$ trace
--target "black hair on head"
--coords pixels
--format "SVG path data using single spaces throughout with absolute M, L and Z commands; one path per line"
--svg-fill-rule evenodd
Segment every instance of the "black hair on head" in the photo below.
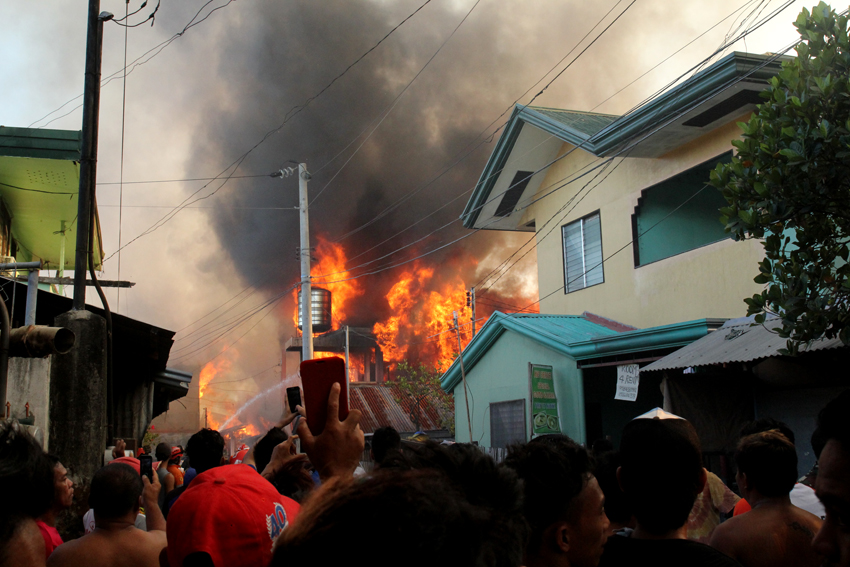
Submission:
M 768 497 L 787 496 L 793 488 L 797 478 L 797 456 L 795 447 L 783 434 L 776 430 L 770 430 L 746 436 L 740 440 L 735 455 L 735 459 L 739 472 L 746 474 L 748 484 L 764 496 Z
M 115 463 L 104 466 L 94 474 L 91 482 L 89 498 L 89 504 L 98 518 L 107 519 L 117 519 L 138 508 L 139 502 L 144 486 L 140 476 L 133 467 L 123 463 Z
M 0 503 L 2 515 L 31 517 L 35 518 L 45 513 L 51 505 L 54 497 L 54 466 L 37 441 L 21 426 L 14 420 L 0 422 Z
M 171 453 L 171 446 L 166 443 L 162 442 L 156 446 L 155 452 L 155 456 L 158 461 L 164 461 L 170 459 Z
M 524 515 L 531 527 L 530 549 L 537 550 L 541 543 L 543 532 L 553 523 L 568 519 L 572 504 L 584 488 L 592 474 L 592 461 L 587 451 L 566 435 L 554 434 L 537 437 L 528 443 L 511 445 L 503 465 L 514 471 L 523 482 L 524 490 Z
M 371 441 L 371 449 L 374 457 L 374 461 L 379 464 L 384 460 L 389 452 L 399 450 L 401 443 L 401 438 L 396 429 L 390 426 L 385 426 L 374 431 Z
M 796 445 L 795 435 L 788 425 L 783 422 L 769 417 L 755 420 L 749 423 L 742 428 L 739 435 L 742 438 L 749 435 L 771 430 L 777 430 L 790 441 L 792 445 Z
M 635 518 L 642 528 L 655 535 L 661 535 L 682 527 L 686 522 L 695 500 L 701 489 L 703 470 L 700 441 L 692 425 L 684 419 L 634 419 L 624 427 L 620 449 L 622 487 Z
M 187 443 L 187 447 L 186 452 L 190 460 L 192 466 L 198 474 L 220 465 L 224 450 L 225 443 L 223 438 L 218 431 L 206 428 L 192 435 Z M 263 470 L 258 467 L 259 472 Z
M 276 446 L 288 440 L 288 435 L 281 429 L 273 428 L 257 442 L 254 448 L 254 457 L 256 466 L 258 471 L 261 473 L 271 460 L 271 456 L 273 451 Z

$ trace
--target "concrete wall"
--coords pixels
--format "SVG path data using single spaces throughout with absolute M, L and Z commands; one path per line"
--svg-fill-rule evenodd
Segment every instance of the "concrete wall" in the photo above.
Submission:
M 741 134 L 734 121 L 660 158 L 625 158 L 614 170 L 610 168 L 595 181 L 605 178 L 597 187 L 593 182 L 576 198 L 577 206 L 565 216 L 557 211 L 579 192 L 594 173 L 561 189 L 530 207 L 522 222 L 536 221 L 539 288 L 542 313 L 577 314 L 587 311 L 641 328 L 651 327 L 707 317 L 730 318 L 746 315 L 744 300 L 762 288 L 751 280 L 758 274 L 757 264 L 763 257 L 763 248 L 758 241 L 737 242 L 725 240 L 636 268 L 633 255 L 631 218 L 642 190 L 731 150 L 730 141 Z M 598 210 L 601 217 L 603 258 L 626 246 L 623 250 L 604 263 L 604 283 L 564 295 L 563 253 L 561 226 Z M 586 152 L 578 150 L 551 167 L 537 195 L 542 195 L 597 159 Z M 564 144 L 561 155 L 573 148 L 570 144 Z M 552 222 L 544 226 L 554 216 Z
M 506 330 L 490 348 L 486 354 L 467 374 L 467 383 L 469 391 L 469 403 L 473 427 L 473 440 L 486 447 L 490 447 L 490 419 L 489 404 L 494 403 L 522 399 L 526 400 L 527 434 L 531 434 L 531 414 L 528 365 L 532 363 L 552 366 L 562 432 L 579 442 L 585 442 L 584 398 L 581 373 L 576 367 L 575 361 L 520 335 Z M 456 441 L 468 443 L 469 433 L 463 385 L 461 381 L 454 390 L 456 423 Z
M 29 413 L 35 418 L 34 424 L 42 434 L 40 440 L 44 449 L 49 450 L 48 420 L 49 416 L 49 397 L 51 358 L 9 358 L 7 393 L 7 400 L 11 405 L 11 416 L 18 418 L 25 418 L 25 406 L 29 402 Z

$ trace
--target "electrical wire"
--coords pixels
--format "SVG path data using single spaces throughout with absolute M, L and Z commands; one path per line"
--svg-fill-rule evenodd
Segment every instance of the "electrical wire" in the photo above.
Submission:
M 445 45 L 453 38 L 455 34 L 479 4 L 481 0 L 476 0 L 474 4 L 449 35 L 440 45 L 434 53 L 415 75 L 399 93 L 391 103 L 386 111 L 375 126 L 369 133 L 363 141 L 348 158 L 325 185 L 313 197 L 309 204 L 312 205 L 318 198 L 345 168 L 348 164 L 375 132 L 394 109 L 404 94 L 437 56 L 442 50 Z
M 130 74 L 138 67 L 148 62 L 160 53 L 174 41 L 183 35 L 189 29 L 203 22 L 214 12 L 232 3 L 235 0 L 228 0 L 225 4 L 214 9 L 202 19 L 196 22 L 194 21 L 200 12 L 193 17 L 180 32 L 150 49 L 140 56 L 130 64 L 132 68 L 128 71 L 126 68 L 116 71 L 101 81 L 101 88 L 105 87 L 114 79 L 118 77 L 123 73 Z M 28 127 L 31 128 L 35 125 L 63 108 L 74 101 L 83 97 L 85 95 L 81 94 L 70 99 L 52 111 L 40 118 L 32 122 Z M 39 127 L 44 128 L 51 123 L 69 114 L 82 107 L 82 103 L 64 115 L 54 118 Z M 146 60 L 140 61 L 154 50 L 158 50 Z M 204 6 L 208 5 L 211 2 L 207 2 Z
M 378 270 L 358 275 L 358 276 L 343 279 L 335 281 L 327 281 L 323 283 L 337 283 L 343 281 L 347 281 L 351 279 L 355 279 L 357 277 L 362 277 L 367 275 L 371 275 L 387 269 L 391 269 L 410 262 L 435 252 L 453 244 L 470 236 L 476 232 L 481 229 L 477 229 L 476 231 L 468 233 L 468 234 L 449 243 L 436 249 L 430 251 L 424 254 L 420 255 L 415 258 L 407 260 L 401 263 L 388 266 Z M 594 169 L 601 166 L 606 164 L 603 163 L 598 166 L 593 168 L 587 172 L 585 172 L 585 175 Z M 567 184 L 566 182 L 565 184 L 558 188 L 556 190 L 561 188 Z M 568 181 L 568 183 L 575 181 L 575 179 Z M 334 275 L 332 274 L 327 274 L 324 276 L 330 275 Z M 771 17 L 775 16 L 775 12 Z M 529 204 L 529 205 L 536 201 L 536 200 Z M 655 132 L 653 132 L 648 135 L 650 135 Z M 759 25 L 763 25 L 764 21 L 763 23 Z
M 311 96 L 302 103 L 293 107 L 285 114 L 283 122 L 275 128 L 269 131 L 253 146 L 222 171 L 215 179 L 221 179 L 227 171 L 233 169 L 233 172 L 224 179 L 221 185 L 208 194 L 191 201 L 192 198 L 213 182 L 206 184 L 194 192 L 182 202 L 180 206 L 167 214 L 139 235 L 131 240 L 102 261 L 105 262 L 122 249 L 143 237 L 153 232 L 173 218 L 188 204 L 192 204 L 210 197 L 220 190 L 232 177 L 247 157 L 270 137 L 282 129 L 285 125 L 325 92 L 338 80 L 344 76 L 351 69 L 373 51 L 395 31 L 427 5 L 432 0 L 426 0 L 420 7 L 408 16 L 397 25 L 372 47 L 359 57 L 316 94 Z

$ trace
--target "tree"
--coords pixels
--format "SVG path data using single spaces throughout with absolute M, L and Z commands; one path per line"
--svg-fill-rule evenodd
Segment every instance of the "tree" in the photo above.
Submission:
M 422 363 L 417 367 L 412 366 L 407 360 L 398 363 L 394 381 L 383 384 L 392 389 L 394 399 L 406 410 L 417 431 L 421 429 L 423 408 L 428 404 L 434 406 L 442 417 L 442 426 L 454 433 L 454 400 L 452 395 L 442 390 L 440 383 L 441 373 L 438 368 L 431 368 Z
M 823 337 L 838 337 L 846 344 L 850 344 L 850 266 L 847 262 L 850 237 L 850 62 L 850 42 L 848 38 L 848 20 L 822 2 L 810 13 L 804 8 L 794 24 L 802 38 L 796 48 L 797 56 L 784 63 L 761 96 L 765 99 L 747 123 L 739 123 L 744 132 L 741 140 L 732 141 L 737 151 L 730 164 L 720 164 L 711 175 L 711 184 L 720 189 L 730 206 L 720 209 L 727 229 L 738 239 L 761 238 L 766 252 L 754 282 L 765 285 L 764 291 L 744 300 L 760 324 L 770 312 L 782 317 L 778 334 L 788 339 L 787 353 L 796 353 L 801 344 Z

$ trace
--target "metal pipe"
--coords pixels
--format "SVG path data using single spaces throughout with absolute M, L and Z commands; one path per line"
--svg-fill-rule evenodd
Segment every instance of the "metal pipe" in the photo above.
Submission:
M 41 261 L 36 262 L 26 262 L 6 263 L 0 264 L 0 271 L 17 270 L 37 270 L 42 269 L 43 265 Z
M 39 269 L 34 269 L 29 272 L 27 284 L 27 291 L 25 315 L 25 326 L 36 325 L 36 312 L 38 291 L 39 275 Z
M 4 301 L 0 300 L 0 408 L 7 405 L 6 396 L 8 369 L 8 360 L 10 340 L 11 326 L 8 310 Z

